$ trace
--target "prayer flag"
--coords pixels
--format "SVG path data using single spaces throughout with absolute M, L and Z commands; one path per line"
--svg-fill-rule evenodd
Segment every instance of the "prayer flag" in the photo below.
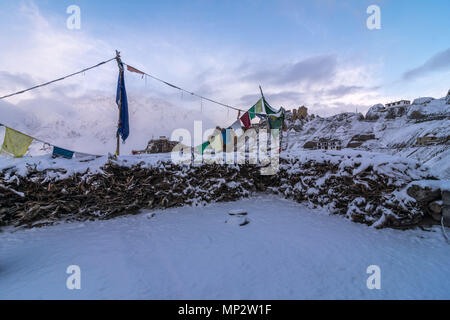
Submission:
M 242 135 L 243 134 L 242 125 L 241 127 L 241 122 L 238 118 L 238 120 L 234 122 L 230 128 L 231 128 L 238 137 Z
M 264 105 L 266 114 L 270 115 L 271 114 L 275 114 L 278 112 L 272 108 L 265 100 L 264 98 Z
M 131 72 L 137 73 L 143 75 L 145 75 L 145 73 L 129 65 L 127 65 L 127 70 Z
M 53 149 L 52 157 L 54 158 L 58 157 L 62 157 L 68 159 L 72 159 L 74 152 L 72 151 L 61 148 L 54 146 Z
M 255 106 L 255 113 L 261 113 L 263 112 L 263 108 L 262 103 L 263 105 L 262 101 L 262 97 L 255 105 L 254 108 Z
M 204 142 L 203 144 L 196 147 L 198 152 L 198 153 L 203 154 L 205 149 L 209 146 L 210 143 L 207 141 L 208 142 Z
M 28 136 L 8 127 L 6 127 L 5 135 L 4 140 L 1 151 L 6 152 L 13 155 L 18 158 L 22 157 L 27 151 L 34 138 Z
M 249 110 L 248 112 L 249 114 L 250 119 L 254 119 L 256 117 L 255 106 L 252 106 Z
M 211 138 L 211 140 L 210 144 L 213 149 L 217 152 L 221 152 L 223 149 L 222 135 L 220 134 L 218 134 Z
M 249 112 L 247 112 L 241 117 L 240 121 L 241 120 L 244 125 L 244 126 L 246 129 L 250 128 L 251 124 L 251 120 L 249 114 Z
M 116 102 L 120 108 L 119 113 L 120 111 L 120 117 L 117 134 L 121 136 L 123 141 L 125 141 L 129 135 L 129 122 L 128 105 L 123 69 L 119 73 L 118 83 L 117 87 Z

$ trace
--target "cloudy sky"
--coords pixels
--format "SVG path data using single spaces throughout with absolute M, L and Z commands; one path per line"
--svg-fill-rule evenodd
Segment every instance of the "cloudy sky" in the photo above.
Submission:
M 248 109 L 258 98 L 260 84 L 272 106 L 290 109 L 305 104 L 312 113 L 324 116 L 344 111 L 366 111 L 371 105 L 403 98 L 411 100 L 420 96 L 442 97 L 450 87 L 450 1 L 359 0 L 351 1 L 251 0 L 229 1 L 195 0 L 178 1 L 24 0 L 2 0 L 0 4 L 0 96 L 73 72 L 113 57 L 115 48 L 120 51 L 124 62 L 179 86 L 243 109 Z M 40 117 L 51 117 L 51 113 L 62 113 L 61 108 L 76 108 L 77 103 L 90 104 L 89 118 L 114 120 L 115 115 L 104 116 L 105 109 L 96 107 L 99 98 L 114 99 L 117 66 L 114 61 L 98 69 L 57 84 L 2 102 L 26 112 L 30 111 Z M 158 128 L 162 128 L 160 113 L 167 112 L 164 118 L 168 125 L 173 114 L 177 127 L 193 119 L 208 119 L 210 124 L 227 125 L 236 118 L 235 112 L 188 97 L 151 79 L 144 79 L 134 74 L 127 74 L 128 96 L 140 101 L 139 112 L 142 118 L 148 106 L 148 119 L 158 119 Z M 377 4 L 381 10 L 381 30 L 369 30 L 366 25 L 368 5 Z M 81 29 L 68 30 L 66 7 L 76 4 L 81 10 Z M 150 101 L 146 107 L 141 101 Z

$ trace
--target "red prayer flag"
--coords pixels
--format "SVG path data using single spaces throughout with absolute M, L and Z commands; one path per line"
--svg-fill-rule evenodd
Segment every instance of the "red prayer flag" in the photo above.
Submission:
M 244 126 L 246 129 L 250 128 L 251 124 L 250 115 L 249 117 L 249 112 L 246 112 L 240 119 L 244 125 Z
M 133 72 L 144 75 L 144 72 L 141 71 L 129 65 L 127 65 L 127 70 L 131 72 Z

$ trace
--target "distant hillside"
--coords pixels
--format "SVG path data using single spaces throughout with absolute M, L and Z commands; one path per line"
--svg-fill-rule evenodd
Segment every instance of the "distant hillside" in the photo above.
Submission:
M 310 146 L 319 141 L 329 141 L 335 139 L 339 140 L 343 148 L 350 147 L 398 155 L 418 160 L 422 163 L 428 165 L 444 178 L 450 179 L 450 94 L 441 99 L 423 98 L 416 99 L 410 106 L 386 108 L 382 105 L 376 105 L 369 109 L 366 115 L 359 113 L 344 113 L 325 118 L 308 116 L 307 119 L 290 121 L 292 114 L 288 115 L 287 149 L 299 149 Z M 418 145 L 417 138 L 425 136 L 430 137 L 429 141 L 430 145 Z

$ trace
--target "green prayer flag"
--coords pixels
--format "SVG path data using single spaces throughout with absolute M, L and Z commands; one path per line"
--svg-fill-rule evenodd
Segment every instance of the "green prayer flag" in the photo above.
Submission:
M 249 112 L 250 119 L 254 119 L 256 117 L 255 106 L 253 106 L 249 109 L 248 114 Z
M 270 129 L 281 129 L 283 124 L 283 117 L 278 117 L 270 116 L 269 119 Z
M 208 142 L 204 142 L 201 146 L 200 144 L 197 148 L 197 151 L 201 154 L 203 154 L 205 149 L 209 146 L 210 143 L 207 141 Z
M 270 115 L 271 114 L 275 114 L 278 112 L 275 110 L 264 100 L 264 105 L 266 114 Z

